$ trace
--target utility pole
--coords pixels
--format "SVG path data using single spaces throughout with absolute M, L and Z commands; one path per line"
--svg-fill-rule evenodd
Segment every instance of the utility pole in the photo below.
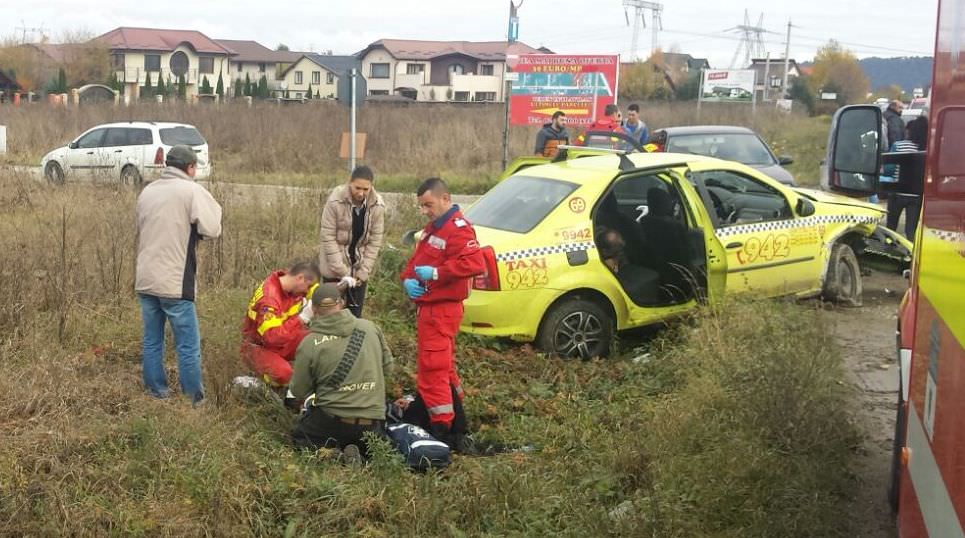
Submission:
M 762 96 L 762 101 L 766 102 L 770 101 L 768 97 L 770 84 L 769 77 L 770 56 L 770 52 L 767 52 L 765 59 L 764 81 Z
M 658 30 L 662 30 L 662 25 L 661 14 L 663 7 L 662 3 L 651 2 L 644 0 L 624 0 L 623 3 L 628 26 L 630 25 L 628 8 L 633 8 L 634 12 L 633 31 L 631 45 L 631 58 L 636 61 L 638 48 L 639 36 L 641 27 L 646 28 L 646 10 L 652 11 L 652 42 L 651 55 L 656 51 L 659 46 Z
M 787 25 L 786 45 L 784 57 L 784 69 L 782 87 L 782 93 L 781 98 L 786 100 L 787 96 L 788 72 L 789 68 L 789 59 L 790 39 L 792 24 L 789 18 Z
M 505 109 L 502 146 L 502 169 L 505 170 L 508 164 L 508 151 L 510 120 L 511 111 L 510 107 L 511 101 L 511 82 L 508 77 L 509 63 L 509 46 L 518 39 L 518 34 L 519 20 L 517 12 L 525 0 L 519 0 L 518 5 L 511 0 L 510 5 L 509 18 L 507 32 L 506 51 L 504 55 L 503 84 L 503 97 L 505 105 Z
M 356 168 L 356 153 L 357 149 L 356 145 L 357 127 L 357 84 L 358 70 L 353 67 L 350 72 L 351 82 L 350 86 L 351 90 L 350 128 L 350 154 L 349 167 L 350 173 Z

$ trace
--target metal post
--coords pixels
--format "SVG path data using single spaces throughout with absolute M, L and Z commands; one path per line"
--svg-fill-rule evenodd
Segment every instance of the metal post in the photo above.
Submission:
M 769 102 L 768 95 L 770 81 L 769 78 L 769 62 L 770 52 L 767 52 L 765 61 L 764 82 L 763 90 L 762 95 L 762 102 Z
M 787 26 L 787 30 L 786 45 L 784 59 L 784 68 L 781 99 L 786 99 L 787 97 L 788 69 L 789 71 L 789 59 L 790 37 L 792 24 L 789 18 Z
M 350 73 L 351 81 L 351 92 L 350 123 L 350 149 L 349 170 L 350 174 L 356 167 L 356 134 L 357 104 L 356 99 L 357 95 L 357 91 L 356 87 L 357 83 L 357 68 L 352 68 Z
M 508 145 L 511 109 L 511 81 L 507 80 L 504 83 L 504 93 L 503 97 L 505 102 L 505 110 L 503 130 L 502 151 L 502 169 L 505 170 L 508 164 Z M 505 69 L 508 69 L 508 62 L 504 69 L 504 78 L 505 76 Z

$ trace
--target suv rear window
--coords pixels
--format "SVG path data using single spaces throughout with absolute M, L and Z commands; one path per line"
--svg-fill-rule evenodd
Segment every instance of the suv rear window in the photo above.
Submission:
M 162 143 L 169 146 L 180 145 L 182 144 L 192 146 L 198 146 L 207 143 L 196 129 L 189 127 L 178 126 L 180 127 L 163 128 L 159 130 L 160 137 Z
M 512 176 L 499 184 L 491 190 L 466 211 L 466 216 L 475 225 L 506 231 L 521 233 L 528 232 L 540 222 L 564 199 L 577 188 L 576 184 L 558 180 L 526 176 Z

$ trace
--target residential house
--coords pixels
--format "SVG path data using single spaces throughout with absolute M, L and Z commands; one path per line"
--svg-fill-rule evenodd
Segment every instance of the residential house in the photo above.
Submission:
M 229 58 L 230 77 L 233 85 L 239 81 L 243 84 L 247 77 L 252 84 L 257 85 L 263 76 L 265 77 L 269 91 L 273 92 L 280 88 L 281 76 L 284 71 L 301 58 L 303 53 L 298 52 L 273 50 L 266 47 L 255 41 L 243 40 L 215 39 L 215 42 L 225 48 L 235 53 Z
M 353 68 L 360 69 L 362 64 L 357 56 L 344 56 L 310 53 L 303 53 L 300 58 L 280 74 L 280 86 L 277 96 L 284 97 L 286 93 L 289 98 L 310 98 L 317 94 L 321 98 L 336 98 L 338 79 Z M 313 95 L 307 94 L 310 89 Z
M 112 67 L 126 94 L 137 96 L 150 75 L 152 87 L 156 87 L 158 80 L 163 77 L 165 84 L 174 84 L 182 76 L 186 84 L 186 93 L 189 97 L 199 94 L 202 83 L 206 77 L 213 91 L 217 85 L 218 77 L 222 77 L 226 95 L 230 94 L 232 79 L 229 69 L 229 59 L 235 53 L 198 31 L 121 27 L 96 38 L 109 47 Z
M 752 59 L 752 64 L 746 68 L 756 71 L 755 80 L 755 98 L 759 101 L 768 101 L 782 98 L 781 89 L 783 82 L 785 64 L 783 59 Z M 795 60 L 788 59 L 788 88 L 792 83 L 793 79 L 801 75 L 801 70 Z
M 12 94 L 20 90 L 20 87 L 14 79 L 4 72 L 3 68 L 0 66 L 0 103 L 6 102 L 12 99 Z
M 387 95 L 401 95 L 417 101 L 503 101 L 504 77 L 507 55 L 538 54 L 543 52 L 518 41 L 509 45 L 505 42 L 429 41 L 390 39 L 382 39 L 372 43 L 356 55 L 362 62 L 362 74 L 366 78 L 368 94 L 372 96 Z
M 703 58 L 696 58 L 689 54 L 669 52 L 663 52 L 661 55 L 664 68 L 673 72 L 682 73 L 689 75 L 694 72 L 698 73 L 703 69 L 710 69 L 710 65 L 707 59 Z

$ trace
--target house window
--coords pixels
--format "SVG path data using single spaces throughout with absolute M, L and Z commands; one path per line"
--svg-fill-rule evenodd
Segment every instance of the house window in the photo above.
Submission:
M 326 74 L 326 84 L 331 85 L 335 83 L 335 76 L 333 73 L 329 72 L 327 73 Z
M 415 75 L 422 74 L 424 71 L 425 65 L 420 63 L 409 63 L 406 67 L 406 75 Z
M 465 70 L 464 66 L 461 64 L 456 63 L 458 64 L 454 64 L 450 65 L 449 70 L 450 73 L 459 75 L 464 74 Z
M 490 64 L 485 64 L 480 66 L 480 74 L 484 76 L 494 76 L 494 65 Z
M 386 95 L 390 95 L 389 94 L 388 90 L 370 90 L 369 93 L 370 96 Z
M 474 101 L 496 101 L 496 92 L 476 92 L 474 95 Z
M 299 85 L 303 83 L 303 72 L 301 71 L 296 71 L 294 75 L 294 84 Z
M 318 85 L 316 84 L 320 84 L 321 76 L 321 75 L 320 71 L 313 71 L 312 74 L 312 83 Z
M 237 65 L 237 72 L 239 72 L 239 73 L 243 71 L 243 64 L 242 62 L 238 62 Z
M 770 78 L 770 87 L 773 88 L 777 88 L 781 87 L 782 83 L 782 79 L 779 77 L 774 76 Z
M 263 73 L 266 72 L 266 63 L 262 62 L 263 63 L 259 63 L 259 72 Z
M 123 54 L 115 53 L 111 55 L 111 62 L 113 70 L 120 71 L 125 69 L 125 55 Z
M 145 70 L 149 72 L 160 72 L 160 55 L 149 54 L 144 56 Z
M 454 101 L 465 102 L 469 101 L 469 91 L 455 91 L 454 94 Z
M 203 56 L 199 58 L 199 72 L 202 74 L 214 74 L 214 58 L 209 56 Z
M 385 79 L 389 78 L 390 74 L 390 65 L 387 63 L 371 63 L 370 66 L 370 78 L 381 79 Z

